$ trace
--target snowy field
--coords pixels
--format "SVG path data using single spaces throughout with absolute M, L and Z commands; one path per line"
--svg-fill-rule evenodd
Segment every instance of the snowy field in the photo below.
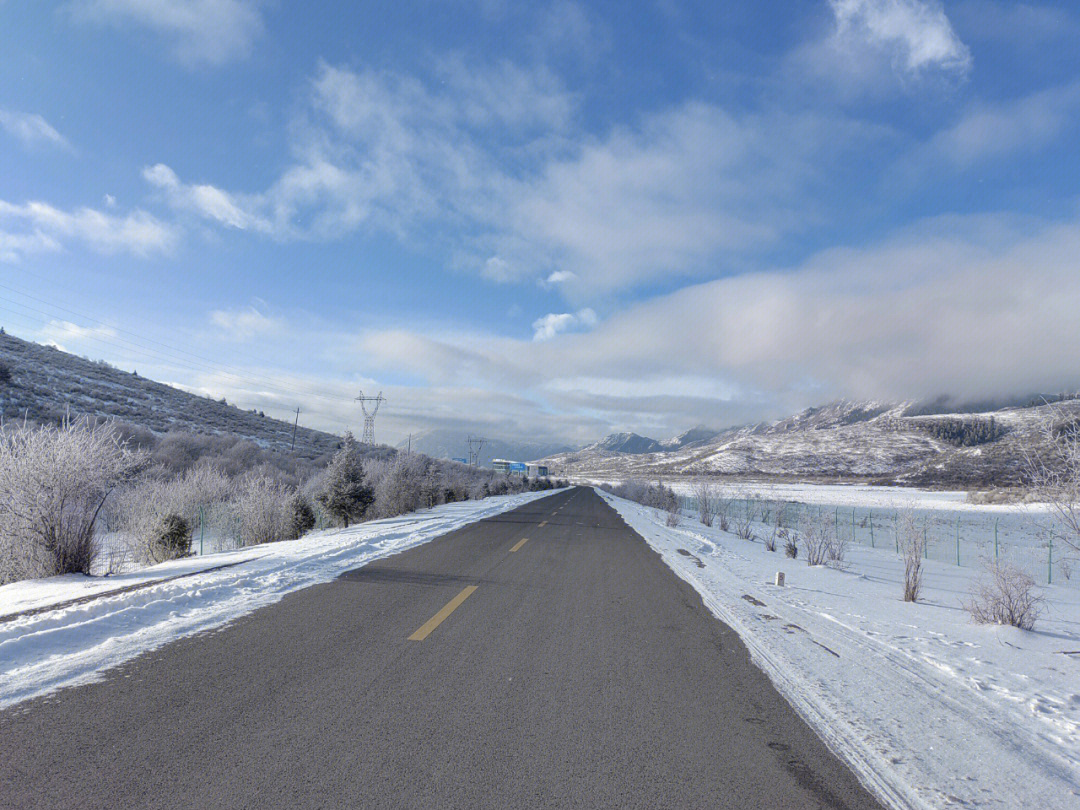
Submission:
M 679 527 L 669 528 L 657 511 L 601 493 L 679 575 L 696 588 L 715 615 L 738 632 L 756 661 L 799 712 L 884 801 L 896 808 L 1045 808 L 1051 810 L 1080 807 L 1080 593 L 1075 582 L 1043 588 L 1049 609 L 1031 633 L 1008 627 L 975 625 L 961 607 L 978 571 L 930 559 L 925 567 L 923 600 L 918 605 L 902 602 L 903 562 L 890 547 L 851 546 L 844 570 L 808 564 L 699 523 L 686 514 Z M 786 572 L 787 587 L 772 585 L 776 571 Z
M 560 491 L 552 490 L 450 504 L 394 518 L 309 534 L 301 539 L 251 547 L 232 552 L 175 561 L 106 578 L 72 575 L 13 583 L 0 587 L 0 708 L 64 687 L 92 681 L 103 671 L 177 638 L 214 628 L 277 601 L 293 591 L 329 581 L 372 560 L 401 552 L 475 521 L 498 514 Z M 51 610 L 47 607 L 98 594 L 99 598 Z M 149 583 L 145 588 L 109 595 L 122 588 Z M 207 573 L 206 569 L 230 565 Z

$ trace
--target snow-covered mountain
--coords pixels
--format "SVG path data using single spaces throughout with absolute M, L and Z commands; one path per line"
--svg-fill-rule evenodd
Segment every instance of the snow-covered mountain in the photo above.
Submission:
M 1045 413 L 1045 406 L 1007 407 L 992 411 L 943 413 L 919 403 L 839 402 L 807 410 L 784 419 L 726 430 L 702 440 L 659 442 L 637 435 L 632 446 L 650 449 L 633 452 L 615 449 L 625 444 L 621 437 L 635 434 L 617 434 L 579 451 L 554 455 L 545 459 L 556 474 L 604 477 L 694 475 L 720 475 L 827 480 L 869 480 L 927 485 L 977 486 L 1018 483 L 1023 467 L 1022 443 L 1033 439 L 1037 422 Z M 1058 406 L 1080 415 L 1080 400 L 1071 400 Z

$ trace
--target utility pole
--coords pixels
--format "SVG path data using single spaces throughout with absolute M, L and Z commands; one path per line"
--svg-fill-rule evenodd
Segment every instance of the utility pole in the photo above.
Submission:
M 408 448 L 407 455 L 411 457 L 411 445 L 412 433 L 410 433 L 408 439 Z
M 300 412 L 300 407 L 298 406 L 296 410 L 296 415 L 294 423 L 294 429 L 292 433 L 291 452 L 295 449 L 295 441 L 298 423 L 298 419 Z

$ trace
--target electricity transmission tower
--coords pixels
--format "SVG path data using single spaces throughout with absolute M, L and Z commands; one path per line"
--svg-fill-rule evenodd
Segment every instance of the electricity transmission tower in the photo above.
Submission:
M 485 440 L 480 437 L 475 437 L 469 434 L 467 441 L 469 448 L 469 464 L 473 466 L 479 466 L 479 455 Z
M 381 391 L 376 397 L 364 396 L 362 390 L 356 400 L 360 402 L 364 417 L 364 425 L 361 444 L 368 445 L 375 445 L 374 432 L 374 425 L 375 417 L 384 398 Z M 370 411 L 367 403 L 374 403 Z

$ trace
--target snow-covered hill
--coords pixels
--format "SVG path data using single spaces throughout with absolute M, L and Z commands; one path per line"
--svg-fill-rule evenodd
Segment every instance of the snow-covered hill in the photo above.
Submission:
M 626 445 L 625 434 L 617 434 L 579 451 L 551 456 L 545 460 L 557 474 L 609 477 L 676 475 L 729 475 L 828 480 L 870 480 L 927 485 L 979 486 L 1017 484 L 1022 467 L 1022 444 L 1033 439 L 1036 423 L 1045 413 L 1045 406 L 1010 407 L 988 412 L 925 413 L 926 407 L 913 403 L 841 402 L 810 409 L 782 420 L 726 430 L 704 440 L 679 443 L 678 439 L 663 443 L 637 436 L 635 445 L 650 448 L 633 452 L 615 449 Z M 1080 402 L 1073 400 L 1058 406 L 1080 414 Z
M 254 411 L 246 411 L 220 401 L 197 395 L 116 368 L 103 362 L 95 362 L 54 348 L 0 333 L 0 415 L 6 420 L 27 420 L 44 423 L 55 422 L 69 415 L 117 419 L 162 434 L 175 430 L 201 434 L 228 434 L 251 440 L 265 449 L 289 450 L 293 433 L 292 423 L 275 419 Z M 302 427 L 297 430 L 295 455 L 313 459 L 334 451 L 340 440 L 338 436 Z

